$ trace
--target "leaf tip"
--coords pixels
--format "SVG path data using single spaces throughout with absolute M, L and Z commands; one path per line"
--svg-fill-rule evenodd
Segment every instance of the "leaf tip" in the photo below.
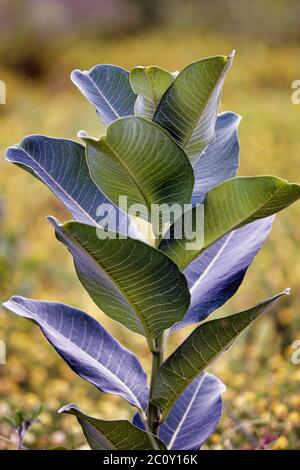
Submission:
M 82 73 L 79 69 L 76 69 L 74 70 L 70 73 L 70 77 L 71 81 L 75 84 L 77 84 L 77 80 L 81 78 L 80 77 Z
M 10 303 L 11 299 L 8 300 L 2 303 L 2 306 L 7 309 L 9 310 L 10 309 L 9 305 L 10 307 Z
M 243 116 L 236 113 L 237 123 L 239 125 L 243 118 Z
M 70 411 L 75 410 L 77 410 L 78 409 L 76 405 L 74 403 L 70 403 L 70 404 L 65 405 L 58 410 L 59 415 L 60 414 L 65 413 L 70 413 Z
M 15 161 L 13 155 L 14 151 L 18 150 L 20 148 L 19 144 L 15 144 L 15 145 L 8 147 L 5 151 L 5 159 L 10 162 L 14 162 Z
M 62 225 L 60 223 L 55 217 L 51 216 L 47 216 L 46 219 L 55 229 L 60 226 Z
M 77 133 L 77 137 L 78 137 L 84 140 L 86 138 L 88 138 L 88 134 L 85 130 L 81 130 Z
M 13 303 L 14 304 L 18 303 L 18 299 L 19 301 L 21 298 L 20 296 L 14 295 L 9 298 L 9 299 L 2 303 L 3 307 L 4 307 L 9 310 L 12 310 Z

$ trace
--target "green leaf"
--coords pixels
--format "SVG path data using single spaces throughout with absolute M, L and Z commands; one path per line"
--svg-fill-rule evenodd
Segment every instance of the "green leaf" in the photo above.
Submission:
M 228 57 L 224 56 L 209 57 L 191 64 L 184 68 L 178 75 L 163 96 L 154 115 L 153 120 L 167 130 L 184 149 L 187 155 L 191 158 L 199 156 L 206 146 L 214 140 L 215 132 L 215 127 L 219 102 L 225 76 L 232 62 L 233 55 Z
M 196 238 L 189 240 L 184 238 L 166 236 L 161 242 L 159 248 L 172 259 L 183 269 L 203 251 L 223 236 L 228 233 L 251 222 L 274 214 L 285 208 L 300 198 L 300 186 L 296 184 L 290 184 L 285 180 L 271 176 L 258 176 L 256 177 L 239 177 L 228 180 L 209 191 L 204 201 L 204 223 L 198 220 L 196 235 L 200 241 L 194 249 L 186 249 L 186 242 L 193 242 Z M 196 218 L 197 208 L 193 208 L 189 213 L 191 221 Z M 175 228 L 184 223 L 184 217 L 175 223 Z M 204 242 L 200 236 L 204 230 Z M 182 232 L 184 233 L 184 226 Z
M 177 203 L 181 205 L 190 202 L 194 184 L 194 176 L 192 167 L 185 153 L 175 141 L 170 137 L 168 133 L 152 122 L 139 117 L 126 117 L 113 122 L 107 129 L 107 134 L 98 141 L 87 137 L 83 137 L 87 144 L 87 158 L 92 178 L 101 191 L 115 204 L 119 206 L 119 196 L 127 196 L 127 203 L 129 208 L 132 204 L 143 204 L 139 215 L 146 220 L 150 220 L 151 204 L 168 204 Z
M 254 307 L 248 310 L 226 317 L 206 322 L 197 327 L 191 334 L 160 367 L 154 381 L 153 390 L 151 401 L 159 407 L 162 413 L 162 421 L 166 418 L 176 400 L 190 383 L 213 361 L 223 352 L 229 348 L 242 331 L 256 319 L 260 315 L 271 307 L 277 300 L 281 296 L 289 293 L 289 289 L 266 300 Z
M 130 74 L 129 80 L 134 93 L 138 95 L 135 105 L 134 110 L 135 115 L 152 120 L 153 116 L 158 104 L 166 90 L 167 90 L 175 78 L 173 74 L 156 66 L 143 67 L 139 66 L 133 69 Z
M 68 248 L 73 257 L 77 274 L 81 282 L 93 300 L 108 316 L 121 323 L 131 330 L 146 336 L 149 345 L 153 350 L 153 340 L 163 331 L 182 319 L 189 305 L 190 295 L 185 278 L 176 265 L 164 254 L 152 247 L 140 241 L 129 238 L 111 238 L 116 235 L 86 224 L 75 222 L 70 222 L 60 225 L 50 217 L 50 221 L 55 228 L 57 238 Z M 102 235 L 109 238 L 101 239 Z
M 59 412 L 71 414 L 77 417 L 77 419 L 82 428 L 85 437 L 92 450 L 152 450 L 158 447 L 161 451 L 167 449 L 163 442 L 130 423 L 129 421 L 125 420 L 108 421 L 94 418 L 83 413 L 74 405 L 70 404 L 62 408 Z

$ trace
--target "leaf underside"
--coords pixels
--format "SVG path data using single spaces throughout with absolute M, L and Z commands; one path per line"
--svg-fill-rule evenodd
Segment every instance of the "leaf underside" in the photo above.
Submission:
M 215 141 L 210 144 L 203 153 L 193 164 L 193 168 L 195 176 L 195 183 L 192 198 L 192 204 L 197 205 L 202 203 L 208 191 L 222 182 L 235 176 L 239 165 L 239 157 L 240 149 L 238 139 L 238 128 L 241 118 L 233 112 L 225 112 L 217 116 L 215 131 Z
M 7 149 L 6 156 L 8 161 L 14 163 L 37 178 L 47 186 L 60 200 L 72 215 L 75 220 L 92 225 L 102 224 L 96 212 L 100 206 L 110 204 L 110 210 L 117 215 L 116 226 L 116 230 L 124 235 L 128 233 L 134 238 L 139 238 L 141 237 L 133 223 L 127 215 L 111 203 L 98 188 L 91 178 L 88 168 L 85 155 L 85 147 L 76 142 L 70 140 L 54 138 L 38 135 L 33 135 L 25 138 L 18 144 Z
M 94 66 L 91 70 L 87 71 L 74 70 L 71 75 L 71 79 L 85 97 L 95 106 L 97 113 L 106 125 L 115 120 L 128 115 L 133 115 L 134 111 L 134 105 L 136 97 L 129 83 L 129 72 L 117 66 L 104 64 Z
M 121 396 L 139 409 L 145 409 L 148 398 L 147 376 L 135 355 L 123 347 L 94 319 L 80 310 L 64 304 L 54 302 L 38 301 L 15 296 L 3 305 L 11 311 L 38 324 L 41 330 L 47 339 L 66 362 L 78 375 L 94 385 L 103 392 L 116 394 Z
M 233 231 L 223 237 L 206 250 L 185 268 L 184 274 L 188 282 L 191 295 L 191 301 L 190 306 L 183 320 L 172 327 L 172 331 L 182 328 L 188 325 L 202 321 L 211 313 L 222 306 L 227 300 L 233 296 L 241 284 L 243 280 L 247 270 L 268 236 L 272 227 L 274 216 L 269 217 L 253 222 L 243 227 Z
M 196 377 L 193 381 L 178 398 L 171 410 L 169 415 L 159 428 L 159 436 L 167 446 L 168 450 L 198 450 L 215 429 L 221 417 L 222 411 L 222 401 L 221 394 L 227 389 L 222 382 L 216 377 L 205 372 Z M 144 430 L 144 424 L 141 419 L 139 413 L 135 413 L 132 423 Z

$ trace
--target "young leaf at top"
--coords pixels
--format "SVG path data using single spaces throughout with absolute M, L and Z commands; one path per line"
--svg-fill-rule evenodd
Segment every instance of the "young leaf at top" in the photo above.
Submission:
M 140 241 L 128 238 L 118 239 L 109 238 L 99 239 L 100 232 L 91 226 L 75 222 L 69 222 L 60 226 L 52 217 L 50 221 L 54 227 L 57 238 L 68 248 L 73 257 L 78 277 L 89 294 L 98 306 L 109 316 L 133 331 L 146 336 L 150 347 L 153 351 L 153 340 L 163 331 L 182 319 L 189 305 L 190 296 L 185 277 L 180 272 L 177 266 L 166 256 L 154 248 Z
M 198 450 L 201 446 L 215 429 L 222 415 L 222 400 L 221 395 L 226 389 L 225 385 L 216 377 L 210 374 L 204 372 L 196 377 L 178 398 L 165 421 L 160 425 L 159 432 L 159 436 L 167 446 L 168 450 Z M 144 425 L 140 417 L 139 413 L 136 413 L 132 423 L 144 430 Z
M 192 198 L 192 204 L 195 205 L 202 203 L 208 191 L 222 182 L 235 176 L 239 165 L 239 155 L 238 128 L 241 118 L 234 113 L 226 112 L 218 115 L 215 130 L 215 142 L 209 144 L 201 156 L 193 164 L 193 168 L 195 176 L 195 183 Z
M 208 191 L 204 203 L 204 228 L 201 222 L 197 227 L 198 232 L 204 233 L 204 243 L 193 249 L 186 250 L 186 238 L 171 237 L 166 233 L 166 238 L 161 241 L 159 248 L 172 259 L 182 270 L 206 249 L 226 234 L 251 222 L 274 214 L 287 207 L 300 198 L 300 186 L 296 184 L 290 184 L 285 180 L 271 176 L 258 176 L 256 177 L 241 177 L 233 178 Z M 197 208 L 193 208 L 189 214 L 191 219 L 195 219 Z M 184 223 L 184 217 L 175 221 L 175 228 Z M 171 232 L 175 229 L 173 224 Z M 183 227 L 182 233 L 186 232 Z
M 188 282 L 191 295 L 191 304 L 183 320 L 172 327 L 172 331 L 182 328 L 188 325 L 202 321 L 212 312 L 222 306 L 227 300 L 233 296 L 241 284 L 248 268 L 256 255 L 264 243 L 272 227 L 274 215 L 251 223 L 239 229 L 233 231 L 223 237 L 206 250 L 197 258 L 185 268 L 184 274 Z
M 154 115 L 153 120 L 167 130 L 184 149 L 187 155 L 191 158 L 196 158 L 214 139 L 218 107 L 224 79 L 232 61 L 233 55 L 228 57 L 224 56 L 209 57 L 191 64 L 184 68 L 177 76 L 162 98 Z
M 175 78 L 173 74 L 167 71 L 155 66 L 144 67 L 138 66 L 131 71 L 129 78 L 131 86 L 137 97 L 134 108 L 134 114 L 151 120 L 161 98 Z
M 206 322 L 197 327 L 191 334 L 160 367 L 154 381 L 152 397 L 150 397 L 152 403 L 156 404 L 160 409 L 162 413 L 162 422 L 167 417 L 173 405 L 189 384 L 213 361 L 223 352 L 229 348 L 242 331 L 256 319 L 260 315 L 274 305 L 279 297 L 290 292 L 288 290 L 276 295 L 245 311 L 226 317 Z
M 145 408 L 147 401 L 148 391 L 146 374 L 135 355 L 123 347 L 94 319 L 80 310 L 64 304 L 54 302 L 36 301 L 22 297 L 14 296 L 4 304 L 5 307 L 18 315 L 31 320 L 39 325 L 41 330 L 47 339 L 66 362 L 79 376 L 90 382 L 103 392 L 116 394 L 122 397 L 141 410 Z
M 115 120 L 121 117 L 134 114 L 134 105 L 136 97 L 129 83 L 129 72 L 118 66 L 104 64 L 102 65 L 97 65 L 88 71 L 74 70 L 71 75 L 71 79 L 87 99 L 94 105 L 99 116 L 106 125 Z
M 90 176 L 85 156 L 85 148 L 80 144 L 71 140 L 54 138 L 38 135 L 32 135 L 23 139 L 21 143 L 7 149 L 6 156 L 8 161 L 16 164 L 33 175 L 45 184 L 60 200 L 70 212 L 75 220 L 93 225 L 101 223 L 97 214 L 97 210 L 101 204 L 106 204 L 109 202 L 93 181 Z M 125 234 L 128 232 L 133 238 L 140 238 L 140 235 L 132 222 L 125 213 L 119 211 L 117 207 L 112 206 L 112 210 L 117 211 L 118 218 L 116 226 L 117 231 Z
M 83 413 L 74 405 L 70 404 L 60 409 L 59 413 L 66 413 L 71 414 L 77 417 L 78 421 L 82 428 L 85 437 L 92 450 L 152 450 L 156 447 L 161 450 L 166 450 L 166 445 L 156 437 L 151 436 L 142 430 L 126 420 L 108 421 L 91 417 Z M 156 444 L 154 448 L 154 443 Z
M 177 203 L 181 205 L 190 202 L 194 184 L 194 176 L 192 167 L 186 155 L 179 145 L 162 129 L 157 125 L 145 119 L 137 117 L 127 117 L 112 123 L 107 129 L 107 133 L 98 141 L 87 137 L 83 137 L 87 145 L 87 159 L 92 178 L 100 189 L 114 204 L 119 205 L 119 196 L 127 196 L 128 207 L 134 204 L 142 204 L 140 216 L 146 220 L 150 220 L 152 204 L 170 204 Z

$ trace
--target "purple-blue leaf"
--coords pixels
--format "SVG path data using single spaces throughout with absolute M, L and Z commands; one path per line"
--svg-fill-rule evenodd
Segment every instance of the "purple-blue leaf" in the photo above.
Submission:
M 112 205 L 94 183 L 90 176 L 85 157 L 85 147 L 71 140 L 52 138 L 39 135 L 32 135 L 23 139 L 21 143 L 7 149 L 6 157 L 8 161 L 16 164 L 32 174 L 44 183 L 57 196 L 70 212 L 75 220 L 92 225 L 101 224 L 101 221 L 97 215 L 97 209 L 104 204 L 109 204 L 111 210 L 115 210 L 119 220 L 115 228 L 122 233 L 127 233 L 127 227 L 131 237 L 136 238 L 142 238 L 136 229 L 133 222 L 129 220 L 128 216 Z
M 136 97 L 130 85 L 128 71 L 118 66 L 104 64 L 102 65 L 97 65 L 88 71 L 74 70 L 71 75 L 71 79 L 87 99 L 94 105 L 99 116 L 106 125 L 120 117 L 134 114 L 134 105 Z
M 241 117 L 231 112 L 226 112 L 219 115 L 216 122 L 215 135 L 215 141 L 209 145 L 193 165 L 195 176 L 195 184 L 191 202 L 195 205 L 202 203 L 208 190 L 226 180 L 235 176 L 239 165 L 239 153 L 238 128 Z
M 190 324 L 199 322 L 205 319 L 208 315 L 221 306 L 230 298 L 234 295 L 242 282 L 248 268 L 265 241 L 271 229 L 274 217 L 272 216 L 267 218 L 256 221 L 241 228 L 233 231 L 215 243 L 201 254 L 197 259 L 188 265 L 184 272 L 190 289 L 191 297 L 191 304 L 184 318 L 181 322 L 174 325 L 173 330 L 177 330 Z
M 90 382 L 103 392 L 112 393 L 123 397 L 130 403 L 140 409 L 145 409 L 148 395 L 146 375 L 136 356 L 122 346 L 94 319 L 80 310 L 61 303 L 37 301 L 18 296 L 14 296 L 3 305 L 8 309 L 20 316 L 30 319 L 39 325 L 44 335 L 70 367 L 81 377 Z
M 173 450 L 198 450 L 215 429 L 221 417 L 222 411 L 222 403 L 221 394 L 227 389 L 222 382 L 216 377 L 207 373 L 202 373 L 189 385 L 177 400 L 170 413 L 166 419 L 160 427 L 159 437 L 166 444 L 168 449 Z
M 185 390 L 175 403 L 168 416 L 159 429 L 159 437 L 167 446 L 168 450 L 198 450 L 201 446 L 214 431 L 222 415 L 222 400 L 221 395 L 226 389 L 225 385 L 215 376 L 204 372 L 197 377 Z M 133 420 L 134 425 L 144 429 L 144 425 L 138 413 L 135 413 Z

